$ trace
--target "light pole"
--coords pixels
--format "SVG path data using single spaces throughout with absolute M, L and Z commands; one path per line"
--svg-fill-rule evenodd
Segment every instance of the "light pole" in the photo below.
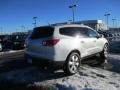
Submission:
M 74 4 L 75 5 L 71 5 L 68 7 L 72 9 L 72 14 L 73 24 L 75 20 L 74 9 L 74 8 L 78 6 Z
M 18 29 L 16 27 L 16 32 L 18 32 Z
M 22 32 L 25 32 L 25 26 L 23 24 L 21 27 Z
M 68 20 L 68 23 L 72 23 L 72 20 Z
M 36 21 L 37 17 L 35 17 L 37 16 L 33 17 L 34 23 L 33 22 L 35 28 L 37 26 L 36 23 L 37 25 Z
M 116 18 L 115 28 L 117 29 L 117 32 L 119 32 L 118 21 Z
M 108 18 L 110 15 L 110 13 L 105 14 L 103 15 L 107 17 L 107 31 L 109 28 L 109 23 Z
M 116 19 L 112 19 L 113 23 L 113 28 L 115 28 L 114 24 Z
M 1 33 L 0 33 L 2 36 L 2 31 L 3 29 L 4 28 L 0 27 L 0 31 Z
M 118 28 L 118 22 L 116 18 L 116 28 Z

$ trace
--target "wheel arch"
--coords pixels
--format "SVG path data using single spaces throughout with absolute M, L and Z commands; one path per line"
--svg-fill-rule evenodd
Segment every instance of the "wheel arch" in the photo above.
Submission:
M 109 44 L 110 43 L 106 42 L 103 47 L 104 50 L 104 46 L 107 45 L 109 51 Z
M 79 50 L 75 49 L 71 51 L 67 56 L 66 60 L 64 61 L 66 61 L 69 56 L 74 52 L 78 53 L 81 58 L 81 54 Z

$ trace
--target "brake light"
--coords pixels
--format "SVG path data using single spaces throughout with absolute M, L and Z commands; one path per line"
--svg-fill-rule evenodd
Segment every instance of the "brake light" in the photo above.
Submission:
M 42 42 L 42 45 L 45 46 L 52 46 L 56 45 L 59 41 L 59 39 L 54 39 L 52 40 L 47 40 Z

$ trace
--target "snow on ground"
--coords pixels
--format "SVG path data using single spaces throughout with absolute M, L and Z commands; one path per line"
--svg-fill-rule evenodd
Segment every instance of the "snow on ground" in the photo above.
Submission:
M 42 90 L 120 90 L 120 55 L 113 54 L 109 54 L 108 57 L 108 64 L 105 65 L 105 69 L 104 69 L 97 67 L 92 67 L 85 65 L 81 66 L 79 71 L 77 74 L 70 76 L 66 76 L 62 70 L 58 70 L 53 72 L 48 70 L 45 70 L 39 67 L 35 66 L 21 67 L 23 68 L 15 69 L 5 72 L 0 72 L 0 90 L 20 90 Z M 120 43 L 115 41 L 115 42 L 110 43 L 110 51 L 113 53 L 120 53 Z M 4 59 L 8 53 L 15 53 L 18 51 L 11 51 L 7 52 L 0 52 L 0 56 L 1 54 Z M 21 85 L 23 85 L 24 89 L 20 89 Z M 6 54 L 4 57 L 3 54 L 6 53 Z M 12 54 L 13 57 L 14 54 Z M 108 70 L 105 70 L 106 69 Z M 16 88 L 17 87 L 19 88 Z M 33 89 L 30 89 L 31 88 Z
M 116 54 L 109 54 L 108 58 L 111 59 L 113 59 L 120 60 L 120 55 Z
M 103 68 L 92 67 L 85 65 L 83 66 L 81 66 L 79 71 L 77 74 L 70 76 L 66 76 L 62 70 L 58 70 L 53 72 L 48 70 L 45 70 L 39 67 L 33 66 L 31 66 L 15 70 L 7 72 L 1 73 L 0 74 L 0 87 L 2 87 L 5 83 L 5 87 L 10 84 L 12 83 L 15 84 L 25 84 L 27 88 L 33 87 L 31 88 L 37 88 L 36 90 L 71 90 L 120 90 L 120 74 L 115 72 L 110 71 L 102 69 Z M 113 68 L 115 69 L 119 69 L 120 71 L 120 55 L 112 55 L 110 53 L 108 59 L 111 64 L 113 63 Z M 117 63 L 118 67 L 115 67 L 114 64 L 116 65 Z M 114 62 L 115 59 L 115 64 Z
M 9 50 L 1 52 L 0 51 L 0 55 L 3 54 L 13 53 L 21 51 L 24 51 L 22 50 Z

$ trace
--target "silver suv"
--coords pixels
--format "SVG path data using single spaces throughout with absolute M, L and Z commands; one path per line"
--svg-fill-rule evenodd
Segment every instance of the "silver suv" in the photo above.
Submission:
M 108 42 L 103 36 L 98 34 L 96 31 L 89 27 L 84 25 L 70 24 L 65 24 L 67 25 L 62 25 L 46 26 L 34 28 L 33 32 L 31 34 L 26 40 L 26 46 L 25 55 L 27 62 L 32 63 L 30 64 L 37 62 L 38 64 L 38 62 L 50 65 L 54 65 L 58 67 L 58 66 L 62 66 L 63 70 L 68 74 L 72 74 L 76 73 L 80 65 L 81 60 L 86 57 L 91 56 L 96 54 L 103 58 L 106 58 L 107 54 L 108 46 Z M 100 61 L 103 62 L 105 61 Z

